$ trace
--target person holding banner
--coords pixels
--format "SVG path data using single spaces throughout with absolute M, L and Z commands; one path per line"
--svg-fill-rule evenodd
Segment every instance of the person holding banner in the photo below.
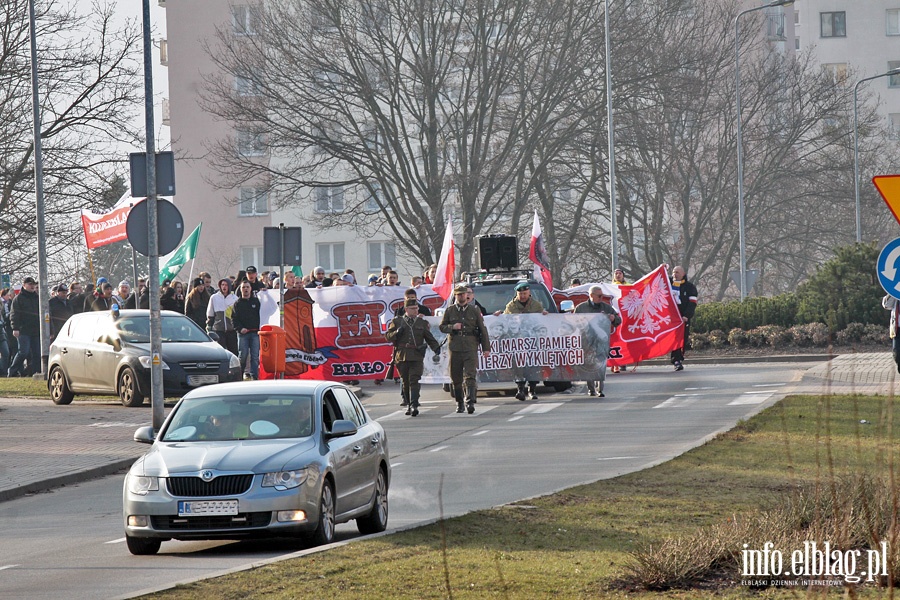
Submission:
M 467 412 L 473 414 L 476 401 L 477 385 L 478 347 L 481 346 L 483 355 L 490 354 L 490 343 L 489 334 L 480 311 L 469 303 L 467 285 L 459 284 L 454 291 L 455 302 L 446 309 L 439 327 L 440 331 L 449 335 L 449 344 L 451 388 L 457 403 L 457 413 Z
M 419 305 L 414 297 L 404 300 L 404 313 L 393 318 L 385 335 L 386 339 L 394 344 L 392 359 L 400 375 L 402 382 L 401 395 L 402 399 L 401 406 L 407 406 L 406 415 L 415 417 L 419 415 L 420 380 L 424 371 L 424 362 L 426 346 L 431 348 L 434 353 L 432 361 L 440 362 L 440 345 L 431 333 L 429 323 L 419 316 Z
M 610 334 L 622 323 L 622 318 L 606 300 L 612 298 L 609 296 L 605 296 L 602 287 L 598 285 L 594 285 L 589 288 L 589 299 L 585 302 L 579 304 L 574 310 L 574 314 L 595 313 L 600 313 L 604 314 L 609 318 L 611 326 Z M 590 396 L 594 396 L 605 397 L 603 392 L 605 377 L 605 357 L 598 357 L 604 361 L 600 366 L 602 376 L 599 381 L 590 380 L 586 382 Z
M 690 332 L 690 323 L 695 311 L 698 300 L 698 292 L 696 287 L 692 282 L 688 281 L 685 269 L 681 266 L 675 266 L 672 270 L 671 286 L 684 326 L 684 342 L 682 347 L 674 350 L 671 354 L 671 359 L 675 371 L 683 370 L 684 351 L 690 346 L 689 336 Z
M 516 314 L 539 313 L 547 316 L 548 312 L 543 306 L 540 301 L 531 296 L 530 286 L 528 282 L 522 281 L 515 286 L 515 298 L 508 303 L 504 309 L 503 314 Z M 516 378 L 517 389 L 516 398 L 521 401 L 526 400 L 526 378 L 523 372 L 521 376 Z M 531 400 L 538 400 L 536 393 L 537 380 L 529 380 L 527 397 Z

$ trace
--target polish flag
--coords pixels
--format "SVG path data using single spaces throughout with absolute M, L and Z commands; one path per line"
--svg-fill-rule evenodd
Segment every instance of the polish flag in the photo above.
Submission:
M 447 227 L 439 260 L 437 266 L 437 270 L 432 285 L 432 289 L 439 295 L 446 300 L 452 295 L 455 270 L 455 262 L 452 219 L 452 215 L 448 219 Z
M 535 280 L 542 279 L 548 290 L 552 292 L 553 288 L 552 276 L 549 267 L 550 260 L 545 248 L 542 236 L 542 232 L 537 211 L 535 211 L 531 241 L 529 258 L 534 264 L 534 276 Z

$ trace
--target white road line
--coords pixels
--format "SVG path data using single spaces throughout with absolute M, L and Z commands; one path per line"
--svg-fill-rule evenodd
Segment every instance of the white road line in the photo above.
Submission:
M 515 416 L 509 419 L 508 418 L 508 422 L 511 422 L 519 420 L 523 418 L 523 416 Z
M 771 392 L 764 390 L 759 390 L 757 391 L 752 391 L 744 392 L 744 394 L 766 394 L 771 395 L 775 392 Z
M 705 390 L 716 389 L 713 387 L 688 387 L 684 390 L 687 391 Z
M 542 414 L 550 411 L 563 405 L 563 403 L 538 403 L 536 404 L 529 405 L 514 413 L 515 415 L 536 414 Z
M 107 544 L 113 544 L 122 543 L 126 541 L 125 537 L 106 542 L 104 543 Z
M 496 408 L 499 405 L 494 405 L 484 406 L 480 404 L 476 403 L 475 408 L 475 413 L 471 415 L 467 413 L 456 413 L 454 407 L 454 412 L 443 416 L 442 418 L 457 418 L 474 417 L 488 412 Z
M 639 458 L 636 456 L 617 456 L 615 457 L 601 457 L 596 460 L 602 461 L 613 460 L 623 460 Z
M 755 384 L 751 387 L 778 387 L 783 386 L 788 384 L 784 383 L 768 383 L 766 384 Z
M 491 430 L 482 430 L 472 434 L 472 437 L 479 436 L 487 433 Z
M 377 421 L 393 420 L 405 417 L 405 410 L 401 409 L 375 419 Z
M 762 403 L 772 396 L 775 392 L 771 392 L 767 393 L 746 393 L 742 395 L 728 404 L 729 406 L 744 405 L 753 405 Z
M 690 405 L 697 400 L 700 394 L 676 394 L 663 402 L 653 407 L 654 409 L 659 408 L 682 407 Z
M 14 568 L 19 566 L 21 565 L 15 564 L 11 564 L 13 565 L 8 565 L 0 566 L 0 570 L 4 570 Z
M 438 452 L 448 448 L 450 446 L 439 446 L 428 451 L 431 452 Z

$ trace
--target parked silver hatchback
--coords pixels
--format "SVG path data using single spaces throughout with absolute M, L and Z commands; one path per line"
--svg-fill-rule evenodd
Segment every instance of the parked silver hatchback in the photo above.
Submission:
M 299 535 L 315 545 L 332 542 L 336 524 L 355 519 L 361 534 L 382 532 L 387 526 L 390 465 L 387 440 L 382 426 L 370 418 L 352 391 L 340 383 L 321 381 L 275 380 L 212 385 L 190 392 L 174 407 L 155 439 L 151 426 L 136 430 L 135 441 L 154 444 L 131 468 L 124 482 L 123 507 L 127 547 L 132 554 L 156 554 L 165 540 L 222 539 Z

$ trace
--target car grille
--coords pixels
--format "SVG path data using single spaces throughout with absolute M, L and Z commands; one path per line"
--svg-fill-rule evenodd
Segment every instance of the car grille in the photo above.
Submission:
M 249 490 L 252 483 L 253 474 L 229 475 L 221 476 L 207 482 L 198 477 L 167 477 L 167 489 L 172 496 L 209 497 L 216 496 L 230 496 L 243 494 Z
M 178 363 L 188 374 L 213 374 L 218 373 L 220 366 L 220 361 L 187 361 Z
M 168 516 L 151 516 L 151 526 L 157 530 L 193 530 L 258 528 L 268 526 L 271 520 L 272 512 L 253 512 L 227 516 L 194 516 L 190 517 Z

